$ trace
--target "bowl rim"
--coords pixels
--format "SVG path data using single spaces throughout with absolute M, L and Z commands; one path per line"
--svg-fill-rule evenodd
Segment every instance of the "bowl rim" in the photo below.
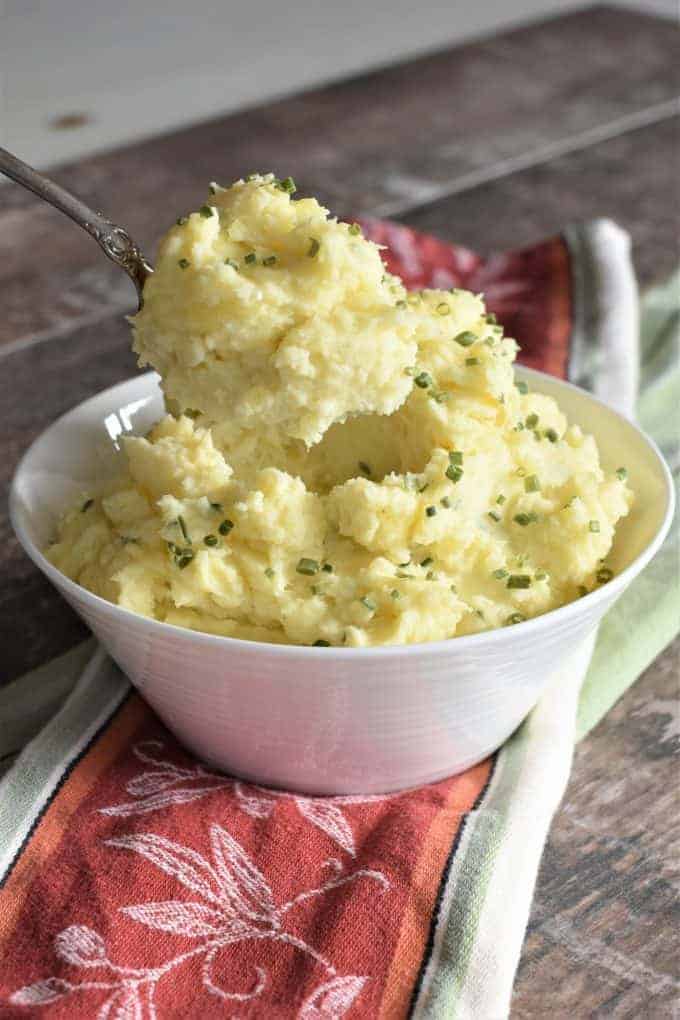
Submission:
M 606 584 L 571 602 L 514 625 L 436 641 L 363 647 L 321 647 L 250 640 L 194 630 L 147 617 L 102 598 L 70 579 L 51 563 L 29 536 L 22 520 L 18 490 L 26 465 L 38 447 L 56 426 L 88 405 L 132 384 L 144 386 L 158 385 L 159 375 L 155 372 L 148 372 L 128 378 L 102 390 L 66 411 L 47 426 L 33 441 L 21 458 L 14 472 L 9 493 L 9 515 L 16 537 L 30 559 L 55 586 L 113 617 L 119 617 L 122 625 L 150 628 L 160 636 L 177 637 L 246 654 L 266 654 L 290 658 L 374 659 L 389 657 L 406 657 L 425 654 L 437 657 L 451 653 L 455 649 L 462 652 L 488 645 L 528 638 L 540 631 L 579 615 L 589 615 L 588 610 L 611 600 L 612 591 L 620 594 L 652 559 L 668 534 L 675 509 L 675 493 L 671 473 L 656 443 L 628 417 L 581 387 L 546 373 L 519 364 L 514 367 L 518 376 L 543 380 L 552 385 L 574 391 L 581 397 L 599 406 L 640 437 L 659 468 L 666 489 L 666 506 L 661 524 L 649 542 L 623 571 Z

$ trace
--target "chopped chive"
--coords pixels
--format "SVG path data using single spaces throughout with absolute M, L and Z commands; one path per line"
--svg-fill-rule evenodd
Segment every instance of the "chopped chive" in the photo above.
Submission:
M 525 422 L 527 429 L 533 429 L 537 426 L 539 419 L 538 414 L 532 413 L 526 417 Z
M 181 226 L 185 225 L 188 221 L 188 217 L 186 216 L 180 216 L 176 221 L 176 225 Z
M 401 599 L 401 594 L 397 589 L 393 589 L 390 593 L 391 598 L 397 601 L 400 597 Z
M 221 522 L 218 529 L 219 533 L 225 536 L 230 533 L 234 526 L 233 521 L 226 519 Z
M 404 369 L 404 374 L 408 376 L 413 376 L 416 374 L 416 370 L 413 366 L 409 366 Z
M 431 505 L 427 507 L 426 508 L 426 514 L 428 517 L 432 517 L 436 515 L 437 511 L 436 507 Z
M 590 520 L 588 525 L 590 533 L 600 533 L 600 522 L 597 520 Z
M 209 534 L 204 537 L 204 544 L 209 547 L 214 547 L 218 545 L 218 539 L 216 535 L 212 534 Z
M 424 492 L 429 486 L 430 482 L 426 482 L 420 487 L 416 490 L 420 493 Z
M 614 572 L 610 568 L 606 567 L 602 567 L 597 570 L 596 576 L 596 580 L 601 584 L 609 582 L 614 576 Z
M 436 307 L 437 314 L 442 315 L 448 315 L 450 312 L 450 305 L 446 302 L 440 302 Z
M 506 586 L 509 589 L 526 589 L 530 587 L 532 582 L 530 575 L 514 574 L 509 576 Z
M 514 427 L 514 431 L 519 432 L 523 431 L 524 429 L 524 423 L 520 421 L 518 421 L 516 425 Z
M 463 469 L 458 465 L 453 464 L 449 464 L 445 472 L 446 477 L 453 482 L 456 483 L 460 480 L 463 475 Z
M 370 478 L 372 473 L 370 467 L 367 463 L 363 461 L 359 461 L 358 466 L 360 470 L 365 476 Z
M 297 189 L 294 179 L 289 176 L 282 180 L 278 181 L 276 187 L 290 195 L 294 194 Z
M 552 443 L 556 443 L 559 438 L 558 434 L 555 429 L 551 428 L 547 428 L 544 433 L 545 437 Z
M 123 545 L 134 544 L 140 544 L 140 540 L 138 537 L 130 536 L 121 536 L 121 541 Z
M 190 550 L 184 550 L 181 555 L 177 558 L 176 563 L 179 569 L 184 569 L 193 560 L 194 556 L 193 552 Z
M 404 568 L 411 565 L 411 559 L 409 559 L 409 560 L 403 563 L 399 563 L 398 565 L 399 567 Z
M 447 509 L 451 507 L 451 502 L 449 498 L 445 497 L 440 500 L 440 504 L 445 508 L 447 508 Z
M 240 270 L 236 261 L 231 258 L 226 258 L 223 263 L 236 271 Z
M 426 576 L 426 580 L 435 580 L 437 576 L 434 571 L 431 570 L 427 572 Z
M 374 613 L 377 608 L 377 603 L 369 596 L 362 596 L 359 601 L 370 611 Z
M 475 334 L 469 331 L 463 331 L 454 338 L 455 342 L 464 347 L 468 347 L 474 344 L 477 338 Z
M 432 557 L 428 556 L 420 562 L 420 566 L 422 567 L 426 567 L 431 565 L 434 561 Z
M 210 506 L 214 512 L 221 512 L 223 509 L 223 505 L 219 502 L 210 502 Z
M 348 231 L 350 235 L 355 236 L 361 235 L 362 231 L 361 226 L 357 223 L 353 223 L 348 226 Z
M 274 577 L 275 573 L 274 569 L 270 566 L 268 566 L 264 571 L 265 576 L 270 579 Z
M 433 392 L 430 395 L 436 403 L 441 404 L 448 402 L 450 398 L 449 392 L 441 391 Z
M 180 514 L 177 519 L 177 523 L 181 531 L 185 541 L 191 545 L 191 539 L 188 533 L 184 519 Z
M 449 451 L 449 460 L 452 465 L 461 466 L 463 462 L 463 451 Z
M 470 357 L 465 359 L 465 366 L 471 367 L 479 365 L 479 358 L 475 357 Z
M 540 491 L 541 487 L 538 477 L 535 474 L 525 477 L 524 482 L 524 488 L 527 493 L 531 493 Z
M 313 647 L 331 647 L 330 643 L 326 640 L 322 639 L 318 639 L 313 643 Z
M 579 597 L 583 597 L 589 594 L 588 588 L 587 587 L 583 585 L 579 585 L 577 590 L 578 592 Z
M 400 309 L 404 309 L 407 308 L 407 301 L 402 299 L 401 299 L 396 302 L 396 307 Z
M 189 417 L 190 419 L 195 420 L 201 415 L 201 411 L 196 409 L 188 408 L 182 412 L 185 417 Z
M 528 385 L 524 380 L 520 380 L 515 383 L 515 385 L 520 394 L 526 395 L 528 392 Z
M 189 260 L 185 258 L 182 258 L 178 260 L 178 265 L 181 269 L 185 269 L 189 267 L 191 264 Z
M 498 494 L 500 495 L 496 498 L 496 503 L 499 505 L 503 505 L 506 501 L 506 496 L 502 494 Z
M 513 519 L 517 524 L 523 527 L 538 521 L 538 515 L 532 512 L 528 513 L 521 512 L 515 515 Z
M 516 474 L 517 476 L 522 478 L 526 476 L 526 470 L 522 467 L 521 467 L 516 470 Z
M 537 441 L 541 441 L 541 435 L 539 431 L 538 430 L 534 430 L 533 432 L 534 438 Z
M 327 562 L 323 564 L 322 568 L 321 568 L 323 572 L 329 573 L 333 573 L 334 568 L 332 564 Z
M 296 567 L 296 571 L 301 574 L 309 576 L 313 576 L 319 572 L 320 566 L 316 560 L 310 558 L 303 557 L 299 561 Z
M 244 256 L 244 262 L 247 264 L 254 264 L 256 261 L 256 255 L 253 251 L 249 253 Z
M 308 256 L 313 258 L 317 255 L 320 249 L 320 242 L 316 238 L 312 238 L 307 253 Z
M 180 550 L 176 544 L 171 541 L 166 541 L 167 547 L 171 553 L 175 554 L 179 554 Z
M 506 625 L 513 625 L 518 624 L 525 621 L 526 617 L 522 613 L 518 612 L 514 612 L 508 617 L 506 621 Z
M 90 498 L 90 499 L 85 500 L 81 507 L 81 513 L 88 511 L 94 504 L 94 499 Z
M 485 316 L 487 323 L 494 325 L 498 322 L 497 318 L 495 314 L 496 313 L 489 313 Z
M 430 387 L 432 384 L 432 379 L 428 372 L 422 371 L 415 377 L 414 382 L 418 387 L 424 389 Z
M 494 570 L 492 576 L 496 579 L 500 580 L 505 579 L 508 575 L 508 571 L 503 568 L 499 568 Z
M 262 265 L 267 267 L 275 265 L 277 261 L 277 255 L 271 255 L 266 257 L 262 261 Z
M 400 579 L 411 579 L 415 576 L 400 570 L 397 570 L 395 576 Z
M 207 205 L 202 205 L 199 210 L 200 216 L 203 218 L 211 218 L 214 214 L 214 210 L 211 206 Z
M 496 522 L 500 522 L 502 518 L 500 514 L 499 514 L 495 511 L 491 510 L 493 511 L 488 511 L 488 516 L 493 520 Z
M 541 581 L 546 580 L 548 575 L 545 571 L 540 571 L 535 574 L 535 580 L 537 581 Z
M 626 481 L 628 473 L 626 467 L 620 467 L 616 469 L 616 475 L 619 480 Z

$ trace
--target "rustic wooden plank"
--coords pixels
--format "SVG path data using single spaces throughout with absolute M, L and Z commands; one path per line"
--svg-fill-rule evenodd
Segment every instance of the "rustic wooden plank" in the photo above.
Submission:
M 677 852 L 680 824 L 675 756 L 679 746 L 677 679 L 680 666 L 680 638 L 650 668 L 577 750 L 566 798 L 554 822 L 540 872 L 531 919 L 513 998 L 512 1020 L 532 1020 L 543 1016 L 637 1020 L 641 1017 L 674 1018 L 680 991 L 676 966 L 680 947 L 680 903 L 677 896 L 680 862 Z
M 636 267 L 642 284 L 667 276 L 677 266 L 680 229 L 680 209 L 677 202 L 677 148 L 680 135 L 680 120 L 676 117 L 562 157 L 545 164 L 417 209 L 399 217 L 410 225 L 484 252 L 520 247 L 559 232 L 566 224 L 603 216 L 615 219 L 632 234 Z
M 273 168 L 296 177 L 304 190 L 319 194 L 339 215 L 402 211 L 496 165 L 502 173 L 506 161 L 530 153 L 543 160 L 551 144 L 584 135 L 607 124 L 624 131 L 626 119 L 665 103 L 678 93 L 677 29 L 668 22 L 624 10 L 600 7 L 567 15 L 385 69 L 89 159 L 56 172 L 55 176 L 129 229 L 149 251 L 175 215 L 199 202 L 210 178 L 229 180 L 249 170 Z M 92 241 L 19 188 L 0 188 L 0 343 L 57 331 L 132 303 L 132 290 L 97 251 Z

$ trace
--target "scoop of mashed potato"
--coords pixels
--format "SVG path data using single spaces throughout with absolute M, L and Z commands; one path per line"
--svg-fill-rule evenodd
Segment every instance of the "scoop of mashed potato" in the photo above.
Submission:
M 162 243 L 156 271 L 146 285 L 144 307 L 133 320 L 134 346 L 142 364 L 152 364 L 161 374 L 169 413 L 147 436 L 124 439 L 127 467 L 122 476 L 87 493 L 64 518 L 48 556 L 63 572 L 94 592 L 133 611 L 185 627 L 247 639 L 300 644 L 360 646 L 437 640 L 520 622 L 575 599 L 613 576 L 606 562 L 617 521 L 628 512 L 632 497 L 623 472 L 604 474 L 594 440 L 567 422 L 554 401 L 515 383 L 513 363 L 518 347 L 485 311 L 481 297 L 460 290 L 406 293 L 399 280 L 385 273 L 378 250 L 356 227 L 333 220 L 313 199 L 293 200 L 293 185 L 268 175 L 212 190 L 207 204 L 172 228 Z

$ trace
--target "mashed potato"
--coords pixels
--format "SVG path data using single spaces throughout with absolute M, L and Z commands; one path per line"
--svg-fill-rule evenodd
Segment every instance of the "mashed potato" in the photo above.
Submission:
M 617 521 L 628 512 L 632 497 L 623 471 L 605 476 L 594 440 L 566 422 L 554 400 L 515 384 L 513 363 L 518 347 L 486 313 L 481 297 L 460 290 L 407 293 L 398 279 L 385 273 L 378 249 L 354 227 L 334 220 L 314 199 L 293 200 L 293 184 L 268 175 L 212 190 L 207 204 L 171 229 L 161 244 L 156 271 L 146 284 L 144 308 L 133 318 L 134 348 L 141 362 L 159 370 L 169 413 L 147 436 L 124 439 L 128 470 L 120 478 L 90 492 L 64 518 L 49 557 L 64 573 L 99 595 L 141 614 L 194 629 L 255 640 L 355 646 L 431 641 L 520 622 L 568 602 L 612 577 L 606 562 Z

